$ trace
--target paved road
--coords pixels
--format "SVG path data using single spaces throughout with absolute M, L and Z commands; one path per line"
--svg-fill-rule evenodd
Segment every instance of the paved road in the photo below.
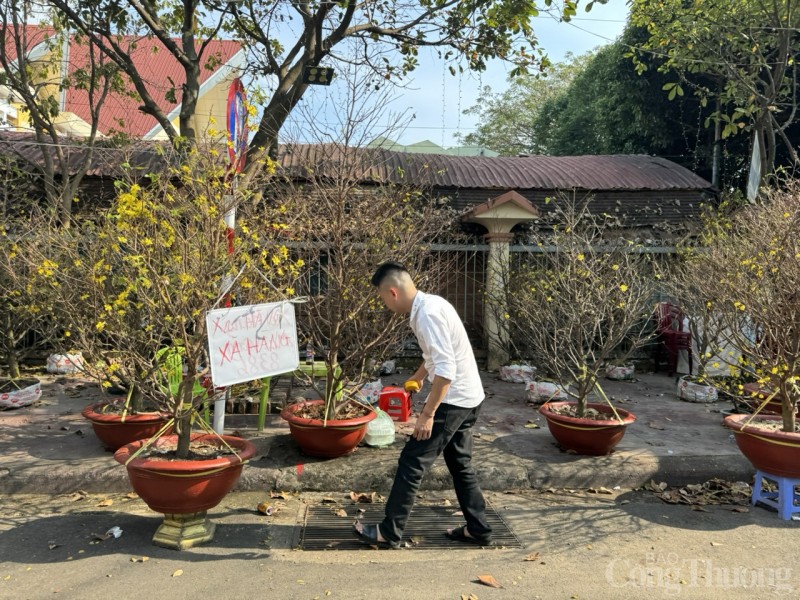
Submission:
M 488 493 L 490 501 L 523 543 L 522 549 L 470 549 L 443 551 L 413 549 L 308 552 L 296 549 L 306 504 L 320 502 L 324 496 L 347 502 L 342 492 L 287 494 L 287 498 L 269 500 L 281 510 L 268 518 L 254 508 L 269 497 L 259 492 L 233 492 L 210 514 L 218 526 L 215 541 L 205 546 L 181 552 L 154 547 L 149 541 L 160 519 L 138 500 L 123 493 L 51 496 L 11 495 L 0 500 L 0 598 L 16 600 L 54 598 L 120 600 L 200 597 L 237 598 L 384 600 L 407 599 L 629 599 L 654 598 L 751 599 L 800 597 L 800 567 L 796 561 L 799 523 L 782 521 L 771 510 L 717 505 L 694 511 L 691 506 L 666 504 L 649 492 L 622 489 L 611 493 L 523 490 L 513 493 Z M 445 492 L 426 492 L 420 502 L 436 503 L 455 500 Z M 122 537 L 93 542 L 93 533 L 103 534 L 112 526 L 122 527 Z M 477 582 L 479 575 L 492 575 L 504 588 L 495 590 Z

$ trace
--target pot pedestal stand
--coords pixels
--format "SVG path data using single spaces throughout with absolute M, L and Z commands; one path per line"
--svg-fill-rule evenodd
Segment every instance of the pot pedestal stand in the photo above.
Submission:
M 201 512 L 181 514 L 164 514 L 164 520 L 157 530 L 152 539 L 154 544 L 163 547 L 180 550 L 187 549 L 212 540 L 214 536 L 216 525 L 208 519 L 206 510 Z

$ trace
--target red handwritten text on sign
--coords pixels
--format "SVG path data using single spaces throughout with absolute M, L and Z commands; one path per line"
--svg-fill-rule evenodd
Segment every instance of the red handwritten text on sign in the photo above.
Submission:
M 206 316 L 212 377 L 215 386 L 227 386 L 294 370 L 299 365 L 299 354 L 296 333 L 296 325 L 293 305 L 286 302 L 219 309 L 208 312 Z

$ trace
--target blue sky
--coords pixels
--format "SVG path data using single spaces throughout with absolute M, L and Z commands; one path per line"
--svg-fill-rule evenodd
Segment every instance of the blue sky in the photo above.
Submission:
M 480 87 L 489 85 L 494 92 L 502 92 L 507 86 L 507 74 L 509 67 L 501 61 L 493 61 L 482 75 L 466 72 L 460 76 L 451 76 L 445 64 L 437 58 L 434 52 L 420 51 L 419 59 L 420 65 L 412 74 L 406 87 L 393 92 L 395 98 L 388 108 L 393 113 L 405 115 L 401 120 L 410 122 L 404 129 L 393 132 L 392 137 L 401 143 L 408 144 L 427 139 L 443 146 L 457 145 L 454 136 L 458 131 L 465 135 L 474 130 L 476 123 L 474 117 L 463 115 L 464 110 L 476 104 Z M 577 16 L 569 23 L 563 23 L 544 13 L 534 20 L 534 28 L 541 46 L 553 62 L 561 61 L 568 52 L 578 55 L 614 41 L 623 31 L 629 10 L 626 0 L 611 0 L 605 5 L 595 4 L 591 12 L 586 13 L 581 5 Z M 328 88 L 310 88 L 305 98 L 312 112 L 329 123 L 335 121 L 331 114 L 342 95 L 335 82 Z M 290 120 L 299 123 L 303 117 L 294 113 Z

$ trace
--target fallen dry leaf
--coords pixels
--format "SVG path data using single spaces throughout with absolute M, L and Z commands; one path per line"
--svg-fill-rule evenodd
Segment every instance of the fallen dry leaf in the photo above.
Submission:
M 526 428 L 531 429 L 539 429 L 540 427 L 538 424 L 534 423 L 529 423 L 523 426 Z
M 288 493 L 287 492 L 279 491 L 271 491 L 270 490 L 269 495 L 271 499 L 287 499 L 288 495 Z
M 113 500 L 109 498 L 103 500 L 96 505 L 98 507 L 105 507 L 112 506 L 113 504 Z
M 366 493 L 357 493 L 351 491 L 350 496 L 351 500 L 356 503 L 374 503 L 376 499 L 376 493 L 372 492 L 368 494 Z
M 139 497 L 137 493 L 133 492 L 128 492 L 130 493 L 126 494 L 126 497 L 130 499 L 135 499 Z
M 340 509 L 333 511 L 333 514 L 339 517 L 346 517 L 348 516 L 346 511 L 343 509 Z
M 62 545 L 52 541 L 48 543 L 48 547 L 51 551 L 52 550 Z
M 746 513 L 749 512 L 749 508 L 743 507 L 734 507 L 732 510 L 732 512 L 742 513 Z
M 471 593 L 469 595 L 462 593 L 461 596 L 461 600 L 479 600 L 477 596 Z
M 612 490 L 609 489 L 605 487 L 600 487 L 598 488 L 590 488 L 587 490 L 589 493 L 602 494 L 613 494 Z
M 451 506 L 452 504 L 452 502 L 448 499 L 443 499 L 442 502 L 443 506 Z
M 719 546 L 724 545 L 721 543 L 712 541 L 710 544 L 712 546 Z
M 328 497 L 324 497 L 321 501 L 322 504 L 335 504 L 336 502 L 336 500 L 332 498 Z
M 710 512 L 702 506 L 698 505 L 694 505 L 691 507 L 693 511 L 704 512 Z
M 172 575 L 173 579 L 175 577 L 179 577 L 183 575 L 183 570 L 181 569 L 177 569 L 179 570 L 174 571 Z
M 648 427 L 658 430 L 664 430 L 665 428 L 657 423 L 657 422 L 652 421 L 648 423 Z
M 503 587 L 493 576 L 489 575 L 479 575 L 478 579 L 480 583 L 489 587 L 496 588 L 501 588 Z
M 523 561 L 535 561 L 539 560 L 540 554 L 539 552 L 534 552 L 524 557 Z

